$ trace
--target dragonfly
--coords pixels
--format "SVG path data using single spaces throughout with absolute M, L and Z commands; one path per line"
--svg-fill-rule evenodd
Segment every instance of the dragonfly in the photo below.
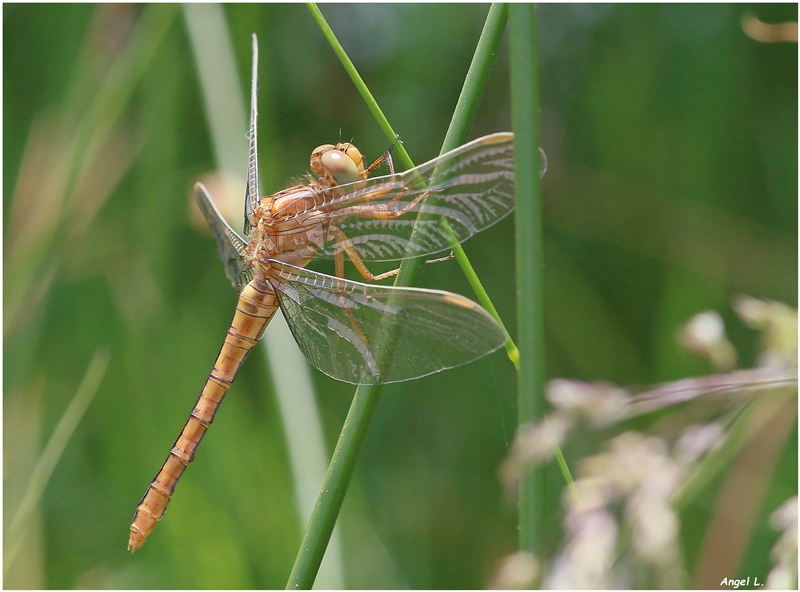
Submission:
M 179 479 L 192 459 L 245 358 L 261 337 L 274 314 L 280 307 L 299 347 L 313 366 L 332 378 L 354 384 L 381 384 L 409 380 L 472 362 L 502 347 L 509 337 L 502 326 L 482 307 L 461 295 L 438 290 L 397 287 L 351 281 L 344 278 L 345 259 L 350 259 L 366 282 L 396 276 L 397 269 L 373 276 L 367 264 L 439 255 L 507 216 L 514 210 L 513 133 L 498 133 L 482 137 L 405 172 L 394 173 L 389 151 L 367 168 L 362 153 L 350 142 L 323 145 L 312 151 L 309 174 L 303 183 L 259 199 L 257 144 L 257 40 L 254 34 L 247 184 L 243 238 L 223 219 L 204 185 L 196 183 L 196 200 L 214 236 L 228 279 L 240 291 L 235 313 L 214 366 L 177 441 L 138 506 L 130 527 L 129 551 L 140 548 L 165 513 Z M 305 269 L 314 258 L 334 259 L 335 277 Z M 372 171 L 385 160 L 390 166 L 390 175 L 370 178 Z

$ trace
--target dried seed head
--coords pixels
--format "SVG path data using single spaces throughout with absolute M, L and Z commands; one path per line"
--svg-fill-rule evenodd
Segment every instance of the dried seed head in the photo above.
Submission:
M 558 413 L 553 413 L 540 422 L 535 424 L 528 423 L 520 426 L 509 457 L 500 467 L 500 477 L 508 493 L 516 492 L 519 481 L 528 467 L 545 463 L 551 461 L 556 446 L 561 446 L 574 423 L 573 419 L 566 415 Z
M 674 456 L 678 465 L 684 468 L 696 461 L 718 445 L 725 438 L 725 426 L 717 422 L 700 425 L 692 425 L 687 428 L 675 445 L 674 452 Z
M 563 412 L 578 418 L 585 419 L 596 426 L 605 426 L 621 418 L 627 406 L 630 395 L 626 390 L 609 383 L 590 383 L 561 379 L 555 379 L 548 383 L 546 396 L 552 405 Z
M 694 353 L 707 358 L 717 368 L 724 370 L 733 368 L 737 359 L 736 351 L 726 337 L 724 324 L 720 315 L 714 311 L 705 311 L 694 316 L 683 328 L 679 335 L 679 341 L 681 345 Z
M 760 300 L 747 296 L 741 295 L 736 297 L 733 303 L 733 308 L 745 323 L 761 331 L 762 351 L 759 363 L 761 367 L 781 369 L 797 367 L 798 347 L 798 315 L 797 310 L 782 303 L 770 300 Z
M 783 532 L 771 551 L 771 558 L 775 565 L 768 575 L 766 585 L 767 589 L 797 589 L 798 521 L 798 498 L 794 496 L 785 502 L 770 516 L 770 526 L 774 529 Z

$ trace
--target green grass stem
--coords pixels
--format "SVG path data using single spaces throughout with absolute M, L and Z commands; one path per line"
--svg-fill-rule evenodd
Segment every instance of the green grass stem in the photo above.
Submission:
M 469 68 L 441 149 L 441 153 L 457 148 L 467 142 L 469 132 L 476 117 L 488 79 L 493 61 L 501 43 L 508 19 L 508 7 L 506 3 L 491 5 L 471 63 Z
M 503 36 L 508 18 L 508 4 L 500 3 L 491 6 L 464 83 L 440 153 L 444 153 L 466 143 L 468 136 L 468 132 L 474 122 L 493 62 Z M 462 246 L 454 245 L 453 250 L 455 257 L 481 305 L 506 329 L 504 324 L 469 260 Z M 505 347 L 509 358 L 519 371 L 519 353 L 516 345 L 509 335 Z M 443 219 L 442 224 L 448 226 Z
M 356 464 L 359 452 L 365 438 L 382 390 L 382 385 L 363 385 L 358 387 L 335 449 L 317 504 L 310 520 L 286 588 L 308 589 L 312 586 L 323 557 Z M 490 12 L 492 26 L 490 30 L 485 27 L 481 37 L 482 42 L 487 34 L 496 41 L 479 43 L 483 49 L 480 60 L 474 60 L 470 70 L 474 73 L 469 84 L 465 84 L 447 136 L 453 143 L 466 136 L 474 118 L 483 88 L 496 51 L 490 51 L 499 41 L 506 22 L 504 9 L 494 7 Z M 310 4 L 309 9 L 384 132 L 391 141 L 397 136 L 341 46 L 316 5 Z M 425 259 L 407 259 L 402 262 L 395 286 L 415 286 Z M 397 159 L 404 167 L 413 168 L 413 163 L 401 144 L 396 144 Z M 466 98 L 464 94 L 478 95 Z M 448 149 L 446 144 L 441 150 Z
M 520 424 L 541 419 L 543 411 L 545 373 L 544 360 L 543 289 L 543 240 L 542 236 L 539 137 L 538 70 L 536 23 L 535 7 L 529 4 L 513 4 L 510 8 L 510 46 L 512 127 L 515 134 L 516 254 L 517 311 L 520 364 L 518 383 L 518 420 Z M 545 510 L 544 501 L 544 482 L 538 469 L 529 472 L 522 481 L 519 494 L 519 542 L 521 550 L 540 554 Z

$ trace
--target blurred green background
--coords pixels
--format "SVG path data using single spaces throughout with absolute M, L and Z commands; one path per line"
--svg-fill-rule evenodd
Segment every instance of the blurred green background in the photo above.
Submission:
M 172 5 L 3 5 L 4 456 L 4 534 L 18 509 L 35 463 L 100 347 L 110 353 L 110 363 L 90 407 L 62 453 L 13 563 L 4 566 L 6 588 L 283 588 L 306 524 L 295 509 L 287 446 L 268 365 L 260 352 L 250 358 L 178 490 L 166 518 L 134 557 L 124 550 L 133 510 L 182 427 L 222 342 L 236 302 L 210 237 L 190 221 L 189 196 L 194 181 L 217 170 L 184 7 Z M 708 308 L 722 312 L 744 368 L 753 364 L 756 334 L 736 321 L 728 303 L 737 292 L 797 304 L 797 43 L 759 43 L 744 34 L 740 21 L 747 11 L 770 23 L 797 20 L 797 5 L 541 5 L 539 12 L 542 145 L 550 162 L 544 185 L 547 375 L 643 385 L 711 371 L 676 347 L 675 332 L 691 315 Z M 378 588 L 481 588 L 516 543 L 515 504 L 504 497 L 496 474 L 515 432 L 516 374 L 502 351 L 463 368 L 385 389 L 343 509 L 340 527 L 343 580 L 325 580 L 319 585 Z M 370 159 L 388 145 L 304 5 L 225 5 L 224 15 L 235 58 L 238 98 L 249 86 L 251 32 L 258 32 L 261 52 L 259 113 L 262 189 L 270 194 L 306 171 L 309 152 L 318 144 L 353 138 Z M 436 156 L 489 6 L 485 5 L 356 5 L 322 5 L 322 11 L 417 164 Z M 468 242 L 465 249 L 513 336 L 515 320 L 513 219 L 507 219 Z M 510 129 L 507 39 L 496 63 L 471 137 Z M 332 450 L 354 389 L 312 371 L 326 444 Z M 763 518 L 797 490 L 796 425 L 759 514 Z M 472 295 L 454 260 L 426 268 L 421 285 Z M 764 574 L 775 535 L 760 521 L 746 553 L 747 566 Z M 558 542 L 560 476 L 552 474 L 552 546 Z M 685 532 L 687 548 L 696 549 L 703 537 L 702 526 Z M 715 498 L 708 494 L 693 515 L 700 525 Z M 332 266 L 321 261 L 312 267 L 330 273 Z

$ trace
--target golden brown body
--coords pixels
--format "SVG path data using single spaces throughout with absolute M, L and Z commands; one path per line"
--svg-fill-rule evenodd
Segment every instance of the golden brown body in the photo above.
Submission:
M 240 295 L 232 322 L 213 368 L 186 424 L 164 463 L 139 504 L 130 527 L 131 532 L 128 547 L 132 552 L 141 546 L 152 531 L 156 522 L 163 517 L 179 479 L 193 457 L 205 433 L 210 426 L 223 399 L 247 355 L 260 338 L 279 305 L 274 291 L 265 280 L 263 274 L 258 274 L 245 288 Z

